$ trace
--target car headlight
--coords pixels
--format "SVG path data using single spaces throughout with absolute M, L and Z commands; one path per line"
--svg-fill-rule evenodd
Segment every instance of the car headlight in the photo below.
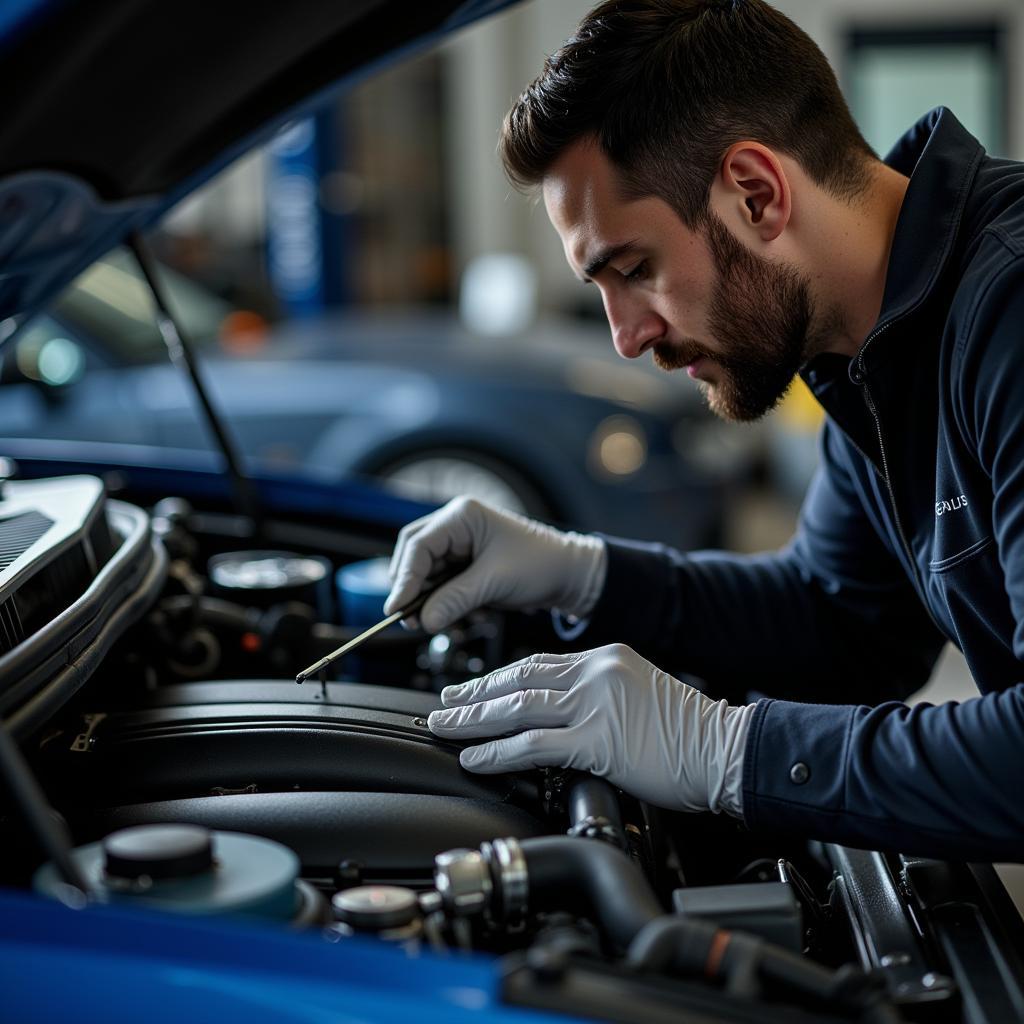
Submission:
M 617 415 L 605 419 L 597 428 L 591 438 L 589 449 L 589 463 L 595 474 L 604 477 L 621 478 L 637 473 L 647 462 L 648 444 L 643 428 L 637 420 L 627 415 Z

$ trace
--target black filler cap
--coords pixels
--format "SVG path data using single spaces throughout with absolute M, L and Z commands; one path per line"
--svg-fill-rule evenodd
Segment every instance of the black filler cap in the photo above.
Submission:
M 204 827 L 184 824 L 153 824 L 130 827 L 111 834 L 103 842 L 106 874 L 117 878 L 133 880 L 146 876 L 154 880 L 187 877 L 210 870 L 213 865 L 212 838 L 210 831 Z

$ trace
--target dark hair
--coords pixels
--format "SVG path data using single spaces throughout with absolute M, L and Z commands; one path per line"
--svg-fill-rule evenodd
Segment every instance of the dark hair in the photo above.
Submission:
M 499 152 L 510 180 L 522 189 L 538 184 L 565 149 L 582 138 L 593 137 L 618 171 L 624 193 L 632 197 L 656 195 L 670 203 L 687 226 L 695 227 L 704 221 L 710 188 L 722 157 L 731 144 L 749 138 L 794 157 L 816 183 L 838 197 L 852 199 L 867 188 L 873 154 L 853 120 L 830 66 L 817 45 L 785 16 L 760 0 L 605 0 L 582 21 L 576 33 L 545 64 L 543 72 L 523 93 L 503 121 Z

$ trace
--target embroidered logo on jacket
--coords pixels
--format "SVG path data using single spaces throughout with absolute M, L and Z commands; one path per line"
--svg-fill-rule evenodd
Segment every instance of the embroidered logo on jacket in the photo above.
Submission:
M 957 510 L 967 506 L 968 502 L 965 495 L 960 495 L 948 500 L 936 501 L 935 508 L 936 517 L 942 516 L 944 513 Z

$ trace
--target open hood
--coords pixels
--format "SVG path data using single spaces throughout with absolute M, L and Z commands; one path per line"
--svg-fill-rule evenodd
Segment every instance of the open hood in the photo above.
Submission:
M 147 227 L 179 200 L 234 159 L 296 117 L 304 115 L 370 67 L 509 5 L 512 0 L 175 0 L 18 0 L 0 15 L 0 93 L 5 116 L 0 121 L 0 341 L 11 332 L 9 320 L 32 313 L 129 232 Z

